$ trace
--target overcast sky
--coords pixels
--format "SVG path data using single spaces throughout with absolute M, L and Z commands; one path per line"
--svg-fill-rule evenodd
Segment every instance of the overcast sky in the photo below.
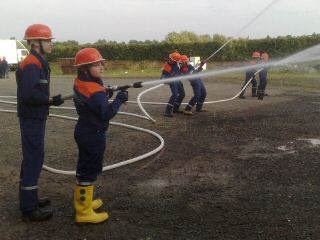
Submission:
M 242 28 L 264 9 L 273 0 L 113 0 L 1 0 L 0 29 L 0 39 L 6 39 L 13 37 L 22 40 L 26 27 L 34 23 L 44 23 L 51 27 L 57 41 L 74 40 L 82 43 L 87 42 L 94 42 L 100 39 L 119 41 L 140 40 L 163 40 L 167 33 L 174 31 L 190 31 L 200 34 L 221 34 L 227 36 L 232 36 Z M 241 37 L 260 38 L 271 36 L 300 35 L 316 33 L 320 33 L 320 0 L 278 0 L 275 4 L 240 34 Z

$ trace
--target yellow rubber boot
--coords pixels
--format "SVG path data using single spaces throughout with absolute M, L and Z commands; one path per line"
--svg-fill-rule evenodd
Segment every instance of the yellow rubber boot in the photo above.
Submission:
M 103 204 L 103 203 L 102 199 L 98 198 L 100 199 L 96 199 L 92 201 L 92 209 L 95 210 L 100 208 Z
M 93 187 L 92 185 L 90 186 L 77 186 L 75 187 L 74 198 L 74 206 L 76 214 L 75 215 L 75 219 L 76 223 L 99 223 L 104 221 L 109 218 L 107 212 L 96 213 L 93 209 L 92 203 L 93 193 Z

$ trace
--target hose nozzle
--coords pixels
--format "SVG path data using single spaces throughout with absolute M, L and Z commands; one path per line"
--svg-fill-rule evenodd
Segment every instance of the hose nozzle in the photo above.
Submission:
M 110 89 L 114 91 L 118 91 L 125 90 L 129 88 L 142 88 L 142 82 L 136 82 L 134 83 L 129 85 L 117 86 L 108 86 L 107 89 Z

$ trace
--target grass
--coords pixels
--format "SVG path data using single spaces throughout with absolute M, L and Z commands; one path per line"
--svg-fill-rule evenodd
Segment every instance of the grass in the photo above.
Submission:
M 164 62 L 154 61 L 143 61 L 139 62 L 127 61 L 114 61 L 112 62 L 107 62 L 105 66 L 106 70 L 105 76 L 111 78 L 154 78 L 159 79 Z M 320 72 L 313 72 L 289 70 L 283 70 L 270 70 L 268 74 L 268 84 L 281 87 L 297 87 L 306 90 L 320 90 Z M 244 73 L 237 73 L 228 74 L 221 76 L 217 76 L 213 78 L 217 81 L 234 82 L 240 83 L 238 82 L 244 80 Z M 209 64 L 208 69 L 219 69 L 224 68 L 231 65 L 236 65 L 240 63 L 218 63 L 214 62 Z M 52 75 L 63 75 L 60 67 L 58 63 L 51 63 Z M 70 76 L 75 76 L 75 74 L 71 74 Z

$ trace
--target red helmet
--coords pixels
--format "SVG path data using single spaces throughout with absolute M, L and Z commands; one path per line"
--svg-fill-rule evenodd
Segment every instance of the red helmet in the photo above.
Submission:
M 252 53 L 252 58 L 260 58 L 260 53 L 256 51 Z
M 189 59 L 187 55 L 181 55 L 180 58 L 180 62 L 185 63 L 189 61 Z
M 75 57 L 75 65 L 76 67 L 93 63 L 98 62 L 104 61 L 105 60 L 101 55 L 97 49 L 93 48 L 85 48 L 78 51 Z
M 268 53 L 262 53 L 261 56 L 262 59 L 266 61 L 270 60 L 269 59 L 269 57 Z
M 47 26 L 42 24 L 33 24 L 26 29 L 24 39 L 27 40 L 42 39 L 46 40 L 53 39 L 52 33 L 51 29 Z
M 174 52 L 170 54 L 169 57 L 172 61 L 176 62 L 180 62 L 180 56 L 181 56 L 178 52 Z

